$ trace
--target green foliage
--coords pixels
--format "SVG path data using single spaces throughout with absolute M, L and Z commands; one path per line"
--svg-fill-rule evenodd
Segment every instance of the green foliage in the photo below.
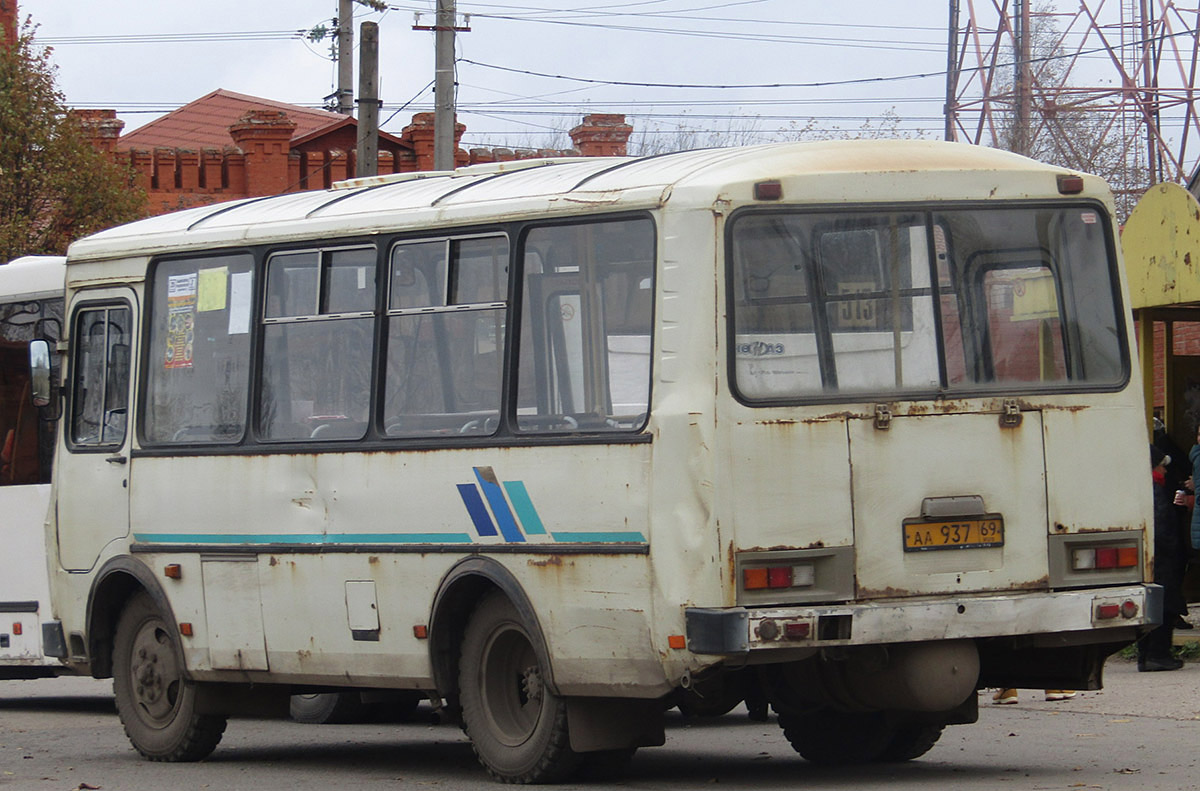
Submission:
M 117 165 L 93 147 L 77 121 L 67 114 L 64 98 L 55 85 L 55 69 L 48 49 L 35 48 L 32 41 L 34 27 L 28 21 L 22 28 L 15 48 L 0 47 L 0 264 L 24 254 L 62 254 L 73 239 L 143 216 L 146 200 L 144 192 L 135 185 L 131 169 Z
M 1176 658 L 1186 661 L 1200 661 L 1200 641 L 1190 640 L 1173 646 L 1172 653 Z M 1115 654 L 1123 660 L 1132 661 L 1137 660 L 1137 643 L 1130 643 Z

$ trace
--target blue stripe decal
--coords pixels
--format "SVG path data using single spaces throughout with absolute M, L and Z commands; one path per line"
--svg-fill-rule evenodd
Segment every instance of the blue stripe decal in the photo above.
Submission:
M 527 535 L 545 535 L 546 531 L 526 489 L 525 484 L 521 481 L 506 481 L 504 487 L 510 501 Z
M 616 543 L 648 543 L 642 532 L 630 531 L 628 532 L 557 532 L 553 533 L 554 540 L 560 542 Z
M 472 543 L 471 535 L 464 533 L 354 533 L 330 534 L 191 534 L 135 533 L 133 537 L 137 541 L 147 543 L 178 544 L 231 544 L 254 545 L 282 544 L 356 544 Z
M 508 543 L 525 542 L 525 537 L 517 525 L 499 484 L 491 467 L 475 467 L 474 472 L 498 526 L 501 534 Z
M 475 526 L 477 532 L 481 537 L 498 535 L 496 529 L 483 503 L 478 490 L 474 484 L 456 484 L 461 498 Z

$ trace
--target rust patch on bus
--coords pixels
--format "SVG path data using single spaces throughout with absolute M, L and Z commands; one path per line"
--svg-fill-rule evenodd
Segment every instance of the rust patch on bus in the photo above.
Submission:
M 271 567 L 278 565 L 279 561 L 276 556 L 270 556 L 268 560 L 268 565 Z
M 905 598 L 917 595 L 929 595 L 901 588 L 889 587 L 878 589 L 859 587 L 856 592 L 856 600 Z M 1049 575 L 1045 575 L 1033 580 L 1012 582 L 1003 588 L 988 592 L 999 593 L 1005 591 L 1044 590 L 1049 587 Z M 976 593 L 981 591 L 971 590 L 965 590 L 960 593 Z M 944 595 L 953 595 L 959 593 L 955 591 Z
M 802 423 L 809 424 L 814 424 L 818 423 L 859 418 L 866 418 L 866 413 L 856 413 L 848 410 L 843 412 L 831 413 L 811 418 L 804 419 Z
M 826 546 L 823 540 L 818 540 L 805 546 L 787 545 L 778 545 L 767 547 L 758 546 L 754 547 L 743 547 L 737 550 L 737 552 L 764 552 L 787 551 L 794 551 L 812 549 L 820 549 Z
M 1081 404 L 1071 404 L 1067 405 L 1036 403 L 1028 401 L 1018 398 L 1017 402 L 1021 411 L 1050 411 L 1074 413 L 1089 409 L 1089 406 Z
M 564 564 L 562 555 L 551 555 L 541 559 L 531 558 L 527 559 L 527 565 L 531 567 L 541 568 L 552 567 L 562 567 Z

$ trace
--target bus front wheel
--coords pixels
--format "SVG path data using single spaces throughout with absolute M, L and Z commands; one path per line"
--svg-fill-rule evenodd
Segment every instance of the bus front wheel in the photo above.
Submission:
M 196 709 L 196 684 L 184 676 L 175 630 L 146 593 L 139 593 L 131 598 L 119 617 L 114 639 L 113 660 L 113 686 L 117 710 L 127 736 L 140 754 L 153 761 L 176 762 L 197 761 L 209 755 L 220 741 L 226 726 L 225 716 L 197 714 Z
M 511 783 L 541 783 L 561 781 L 573 773 L 579 764 L 579 756 L 570 750 L 565 702 L 546 687 L 546 672 L 534 648 L 534 638 L 516 609 L 505 596 L 495 593 L 483 598 L 468 622 L 462 642 L 459 685 L 465 729 L 480 762 L 495 779 Z

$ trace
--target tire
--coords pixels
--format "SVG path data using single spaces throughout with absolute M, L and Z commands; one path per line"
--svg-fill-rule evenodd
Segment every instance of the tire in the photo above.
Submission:
M 936 744 L 943 732 L 945 726 L 935 725 L 910 725 L 898 727 L 892 740 L 880 756 L 878 760 L 886 762 L 902 762 L 912 760 L 925 754 Z
M 780 713 L 778 719 L 788 741 L 803 758 L 813 763 L 831 765 L 849 765 L 864 764 L 881 760 L 896 736 L 896 731 L 882 712 L 850 713 L 829 710 L 802 714 Z
M 566 703 L 544 686 L 546 668 L 541 665 L 534 647 L 534 637 L 509 599 L 495 592 L 482 599 L 466 626 L 461 648 L 459 687 L 464 726 L 479 761 L 493 778 L 505 783 L 547 783 L 565 780 L 578 768 L 581 759 L 569 747 Z
M 297 722 L 309 724 L 341 724 L 361 721 L 368 714 L 358 691 L 348 692 L 291 695 L 289 708 L 290 718 Z
M 148 594 L 138 593 L 129 600 L 118 619 L 113 648 L 113 686 L 117 710 L 127 736 L 139 753 L 151 761 L 174 762 L 197 761 L 209 755 L 220 741 L 226 726 L 226 716 L 196 714 L 197 685 L 185 676 L 174 626 L 161 613 Z

